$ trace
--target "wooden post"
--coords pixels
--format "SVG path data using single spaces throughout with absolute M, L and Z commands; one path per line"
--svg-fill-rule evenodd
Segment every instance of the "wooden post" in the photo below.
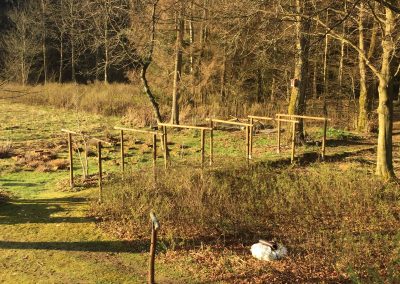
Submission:
M 155 229 L 153 223 L 152 225 L 151 240 L 150 253 L 149 270 L 148 283 L 150 284 L 154 284 L 155 282 L 155 257 L 157 238 L 157 232 Z
M 102 184 L 102 158 L 101 153 L 102 145 L 100 141 L 98 141 L 98 163 L 99 179 L 98 184 L 99 182 L 99 200 L 101 203 L 103 199 Z
M 153 164 L 154 168 L 156 166 L 157 154 L 157 135 L 155 134 L 153 134 Z
M 168 155 L 167 138 L 167 130 L 166 126 L 164 126 L 162 127 L 163 131 L 163 136 L 164 152 L 164 165 L 165 169 L 167 168 L 168 160 Z
M 69 154 L 70 172 L 70 187 L 73 188 L 74 186 L 74 181 L 73 164 L 73 155 L 72 138 L 72 134 L 70 133 L 68 133 L 68 142 Z
M 325 158 L 326 144 L 327 129 L 327 126 L 328 120 L 325 118 L 324 122 L 323 131 L 322 149 L 322 160 L 326 159 Z
M 212 165 L 213 161 L 213 130 L 214 124 L 212 120 L 210 120 L 210 129 L 211 127 L 210 134 L 210 163 L 209 161 L 210 166 Z
M 123 130 L 120 130 L 121 150 L 121 169 L 123 174 L 124 172 L 124 167 L 125 169 L 124 164 L 124 134 Z
M 246 157 L 247 163 L 249 163 L 250 151 L 250 146 L 249 142 L 250 138 L 250 127 L 248 126 L 246 126 Z
M 277 128 L 278 128 L 277 133 L 277 153 L 280 153 L 280 149 L 281 133 L 281 121 L 279 120 L 276 122 L 278 123 Z M 278 119 L 280 118 L 278 115 Z
M 202 129 L 201 132 L 201 165 L 203 169 L 205 157 L 205 129 Z
M 151 222 L 151 238 L 150 253 L 149 264 L 148 279 L 148 283 L 150 284 L 154 284 L 155 282 L 155 257 L 157 241 L 157 232 L 160 226 L 158 221 L 155 215 L 151 212 L 150 214 Z
M 294 121 L 292 124 L 292 146 L 291 159 L 291 163 L 295 162 L 294 161 L 295 153 L 295 140 L 296 130 L 295 132 L 296 128 L 296 124 Z
M 249 141 L 250 145 L 249 154 L 249 159 L 252 159 L 253 145 L 253 136 L 254 132 L 253 134 L 254 129 L 253 126 L 250 126 L 250 143 Z M 254 121 L 254 119 L 252 118 L 250 118 L 250 124 L 253 125 Z

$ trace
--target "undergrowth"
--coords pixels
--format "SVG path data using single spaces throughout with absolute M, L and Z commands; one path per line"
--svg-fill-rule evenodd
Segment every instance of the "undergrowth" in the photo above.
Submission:
M 0 91 L 0 97 L 7 98 L 14 98 L 13 101 L 31 105 L 48 106 L 66 109 L 82 111 L 109 116 L 119 116 L 124 117 L 124 122 L 140 127 L 155 125 L 156 121 L 150 104 L 142 89 L 141 84 L 104 84 L 99 82 L 88 84 L 67 84 L 49 83 L 45 85 L 25 86 L 7 84 L 6 89 L 19 95 L 12 95 L 8 92 Z M 268 101 L 262 103 L 250 102 L 244 96 L 242 101 L 233 100 L 222 101 L 220 96 L 210 93 L 205 101 L 198 102 L 193 96 L 180 101 L 180 122 L 194 124 L 204 122 L 206 118 L 213 117 L 230 118 L 234 117 L 245 118 L 249 115 L 275 116 L 276 113 L 286 113 L 288 102 L 284 100 Z M 332 119 L 329 124 L 348 128 L 354 119 L 354 110 L 352 105 L 345 107 L 346 101 L 338 103 L 336 99 L 331 105 L 328 116 Z M 171 96 L 166 93 L 167 89 L 160 89 L 154 88 L 153 92 L 160 107 L 160 111 L 164 121 L 169 121 L 171 101 Z M 320 100 L 309 100 L 307 115 L 322 115 L 323 105 Z M 308 120 L 307 125 L 321 125 Z M 342 113 L 346 107 L 346 116 Z
M 95 209 L 95 213 L 102 216 L 112 228 L 122 236 L 132 238 L 148 237 L 149 211 L 155 211 L 162 223 L 162 237 L 165 250 L 183 249 L 192 249 L 203 243 L 228 245 L 237 243 L 250 244 L 260 238 L 275 239 L 287 245 L 293 258 L 310 266 L 351 279 L 372 279 L 371 277 L 389 277 L 399 280 L 399 234 L 400 192 L 396 184 L 383 184 L 374 177 L 370 170 L 356 163 L 341 165 L 318 165 L 308 168 L 278 169 L 267 166 L 254 166 L 250 168 L 228 165 L 224 168 L 203 170 L 199 169 L 176 168 L 158 172 L 156 183 L 152 171 L 143 170 L 121 180 L 113 180 L 105 189 L 104 203 Z

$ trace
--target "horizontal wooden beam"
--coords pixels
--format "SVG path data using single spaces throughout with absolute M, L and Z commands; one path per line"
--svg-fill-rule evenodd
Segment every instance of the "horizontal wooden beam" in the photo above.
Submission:
M 92 141 L 100 142 L 107 145 L 113 145 L 113 143 L 98 138 L 92 137 L 86 134 L 75 132 L 77 131 L 73 131 L 66 129 L 61 129 L 61 131 L 67 133 L 77 135 L 81 135 L 89 140 L 94 140 Z
M 160 134 L 158 132 L 154 131 L 147 130 L 143 129 L 140 129 L 128 128 L 115 126 L 114 129 L 119 130 L 134 132 L 141 133 L 154 134 L 152 135 L 156 134 Z
M 110 145 L 110 146 L 114 144 L 112 143 L 111 142 L 100 139 L 99 138 L 89 137 L 89 139 L 97 142 L 101 142 L 103 144 Z
M 210 121 L 218 123 L 233 125 L 244 126 L 253 127 L 253 124 L 245 123 L 230 121 L 223 120 L 217 119 L 206 119 L 206 121 Z
M 75 131 L 73 131 L 66 129 L 61 129 L 62 132 L 73 134 L 78 135 L 82 135 L 82 134 Z
M 248 115 L 249 119 L 250 118 L 261 120 L 275 120 L 274 118 L 268 117 L 258 116 Z
M 208 127 L 195 126 L 185 125 L 181 125 L 165 123 L 158 123 L 159 126 L 163 126 L 175 128 L 193 129 L 204 130 L 212 130 L 212 128 Z
M 330 121 L 330 119 L 323 117 L 306 116 L 301 115 L 297 115 L 281 114 L 276 114 L 276 116 L 281 117 L 279 116 L 288 117 L 299 118 L 306 119 L 315 120 L 326 121 L 324 120 Z
M 299 121 L 294 120 L 282 119 L 278 118 L 274 118 L 258 116 L 249 116 L 247 117 L 252 118 L 258 120 L 262 120 L 275 121 L 286 122 L 295 123 L 299 123 Z

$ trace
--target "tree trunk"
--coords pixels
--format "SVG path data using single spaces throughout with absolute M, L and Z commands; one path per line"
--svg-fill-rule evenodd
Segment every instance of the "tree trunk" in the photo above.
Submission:
M 393 98 L 392 93 L 389 87 L 391 83 L 390 60 L 394 50 L 394 43 L 392 42 L 391 35 L 393 34 L 394 20 L 393 13 L 389 8 L 385 8 L 385 15 L 386 13 L 384 33 L 382 40 L 382 64 L 379 79 L 379 104 L 378 109 L 379 131 L 378 138 L 377 161 L 376 174 L 386 180 L 393 178 L 394 174 L 392 156 L 392 139 L 393 117 Z
M 257 103 L 261 103 L 263 98 L 263 76 L 262 72 L 260 68 L 258 68 L 257 71 Z M 271 87 L 271 100 L 273 100 L 274 92 L 274 80 Z
M 63 54 L 63 48 L 64 50 L 63 41 L 63 31 L 60 35 L 60 55 L 59 72 L 59 80 L 58 80 L 60 84 L 63 83 L 63 59 L 64 61 Z
M 75 47 L 74 42 L 75 41 L 71 40 L 71 77 L 72 81 L 76 83 L 76 78 L 75 61 Z
M 147 96 L 148 97 L 153 109 L 154 114 L 158 123 L 160 123 L 162 120 L 160 112 L 158 103 L 157 103 L 155 98 L 148 84 L 147 77 L 146 79 L 147 70 L 149 66 L 149 63 L 145 63 L 143 64 L 142 65 L 141 76 L 141 80 L 143 84 L 144 91 Z
M 70 16 L 72 20 L 70 35 L 71 47 L 71 77 L 72 81 L 76 83 L 76 73 L 75 66 L 76 62 L 75 55 L 75 38 L 74 40 L 75 35 L 74 14 L 73 4 L 71 1 L 70 8 Z
M 109 11 L 108 1 L 107 0 L 105 4 L 106 8 L 104 23 L 104 48 L 105 52 L 104 71 L 104 83 L 107 84 L 108 82 L 108 74 L 109 56 L 109 52 L 108 33 L 108 25 L 109 19 L 108 15 Z
M 340 43 L 341 44 L 340 49 L 340 53 L 339 70 L 339 74 L 338 79 L 340 88 L 342 88 L 343 77 L 343 73 L 345 49 L 345 43 L 343 39 L 342 39 Z M 342 33 L 343 37 L 345 36 L 346 32 L 346 22 L 345 20 L 342 24 Z M 347 0 L 345 0 L 344 3 L 344 10 L 347 15 Z
M 358 122 L 357 127 L 359 131 L 366 132 L 368 127 L 368 122 L 370 110 L 369 109 L 369 94 L 367 89 L 366 76 L 366 64 L 363 58 L 359 52 L 359 66 L 360 84 L 359 107 L 359 111 Z M 359 49 L 365 54 L 364 35 L 364 26 L 363 22 L 364 14 L 364 10 L 363 3 L 360 3 L 359 21 L 358 26 L 359 24 Z
M 221 74 L 220 85 L 220 94 L 221 100 L 224 104 L 226 101 L 226 62 L 226 49 L 224 46 L 223 53 L 223 58 Z
M 317 62 L 314 62 L 313 67 L 313 84 L 312 88 L 313 98 L 316 99 L 318 98 L 318 85 L 317 74 L 318 70 L 317 66 Z
M 309 3 L 305 2 L 303 8 L 300 0 L 296 0 L 296 11 L 298 15 L 296 18 L 296 52 L 294 76 L 297 83 L 292 87 L 288 113 L 294 115 L 305 113 L 306 105 L 306 95 L 308 71 L 308 67 L 309 63 L 308 59 L 309 53 L 309 42 L 308 35 L 310 28 L 310 21 L 301 16 L 304 12 L 308 12 L 310 7 L 308 7 Z M 297 126 L 296 131 L 297 132 L 296 136 L 302 140 L 304 139 L 303 126 L 302 120 Z
M 46 27 L 45 18 L 46 20 L 45 11 L 45 5 L 44 0 L 41 0 L 42 14 L 42 46 L 43 64 L 44 80 L 44 84 L 48 83 L 47 82 L 47 69 L 46 50 Z
M 194 23 L 193 16 L 194 4 L 194 0 L 192 0 L 191 3 L 191 12 L 189 24 L 189 30 L 190 50 L 190 64 L 191 84 L 191 92 L 192 100 L 195 101 L 196 93 L 196 78 L 195 63 L 194 46 L 195 38 Z
M 62 27 L 60 29 L 60 48 L 59 52 L 60 52 L 59 72 L 59 76 L 58 80 L 60 84 L 63 83 L 63 51 L 64 47 L 63 43 L 64 33 L 64 22 L 63 13 L 62 11 L 60 15 L 61 19 L 61 23 Z M 62 9 L 63 5 L 63 0 L 60 0 L 60 9 Z
M 180 85 L 182 69 L 182 56 L 183 52 L 182 51 L 183 39 L 184 25 L 182 9 L 182 2 L 178 12 L 177 21 L 177 32 L 176 45 L 175 68 L 173 86 L 172 102 L 171 119 L 171 124 L 179 124 L 179 109 L 180 89 Z
M 323 74 L 324 92 L 324 98 L 326 98 L 329 90 L 328 76 L 327 63 L 328 51 L 329 43 L 328 34 L 326 34 L 325 37 L 324 57 L 323 64 Z M 327 10 L 326 18 L 326 22 L 328 23 L 329 17 L 329 10 Z

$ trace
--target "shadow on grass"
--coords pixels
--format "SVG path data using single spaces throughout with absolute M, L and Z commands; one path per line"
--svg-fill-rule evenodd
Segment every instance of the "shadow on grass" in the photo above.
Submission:
M 123 252 L 132 253 L 138 253 L 147 252 L 149 245 L 149 240 L 142 240 L 140 241 L 92 241 L 82 242 L 84 241 L 76 242 L 29 242 L 7 241 L 0 241 L 0 249 L 25 250 L 44 250 L 67 251 L 94 252 L 102 252 L 119 253 Z
M 84 205 L 85 198 L 55 198 L 57 199 L 19 200 L 10 200 L 9 203 L 3 204 L 0 208 L 0 224 L 4 224 L 9 225 L 27 223 L 85 223 L 94 222 L 94 218 L 84 217 L 71 217 L 65 214 L 67 216 L 51 216 L 55 214 L 66 213 L 73 209 L 69 207 Z
M 17 186 L 22 187 L 35 187 L 39 185 L 40 184 L 35 183 L 19 182 L 8 182 L 1 184 L 6 187 L 13 187 Z

